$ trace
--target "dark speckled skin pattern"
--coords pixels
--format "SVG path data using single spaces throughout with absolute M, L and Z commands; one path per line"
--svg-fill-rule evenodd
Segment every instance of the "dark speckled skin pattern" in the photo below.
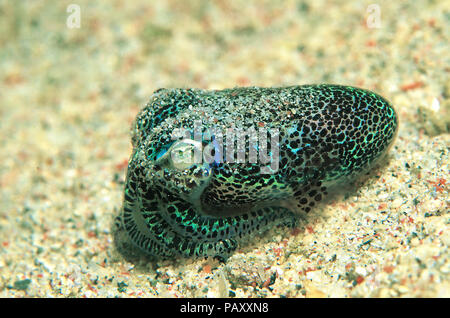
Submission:
M 138 114 L 133 129 L 133 152 L 129 161 L 124 198 L 123 212 L 118 220 L 133 242 L 143 250 L 157 257 L 192 256 L 226 258 L 235 250 L 239 242 L 253 232 L 260 232 L 277 225 L 295 225 L 296 216 L 282 203 L 294 199 L 299 208 L 307 212 L 337 184 L 347 181 L 370 168 L 376 160 L 386 153 L 396 134 L 398 121 L 395 111 L 386 99 L 370 91 L 348 86 L 322 84 L 274 88 L 249 87 L 220 90 L 178 89 L 160 89 L 153 94 L 145 108 Z M 233 162 L 224 159 L 227 146 L 232 139 L 225 132 L 229 129 L 267 131 L 267 145 L 265 149 L 271 162 Z M 181 164 L 173 160 L 173 154 L 192 154 L 195 149 L 205 149 L 208 145 L 212 145 L 215 162 L 199 161 Z M 192 137 L 173 138 L 176 128 L 184 128 Z M 200 142 L 195 143 L 195 122 L 201 124 Z M 245 158 L 249 158 L 250 138 L 245 138 Z M 263 151 L 259 142 L 255 150 Z M 223 161 L 216 159 L 221 153 Z M 276 161 L 276 168 L 270 164 Z

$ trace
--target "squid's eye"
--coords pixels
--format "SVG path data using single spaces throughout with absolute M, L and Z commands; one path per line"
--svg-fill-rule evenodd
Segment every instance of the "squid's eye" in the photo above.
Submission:
M 201 164 L 202 152 L 202 147 L 201 143 L 193 140 L 188 139 L 184 139 L 177 142 L 171 147 L 170 152 L 170 165 L 174 168 L 180 170 L 184 170 L 189 168 L 196 164 Z

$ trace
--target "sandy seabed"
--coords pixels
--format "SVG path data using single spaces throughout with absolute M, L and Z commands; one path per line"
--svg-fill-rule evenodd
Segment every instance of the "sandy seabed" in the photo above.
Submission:
M 152 4 L 121 1 L 80 1 L 80 27 L 68 28 L 68 6 L 74 1 L 9 1 L 0 3 L 0 139 L 2 158 L 0 165 L 0 297 L 449 297 L 449 164 L 450 90 L 449 1 L 378 1 L 374 8 L 366 1 L 158 1 Z M 138 253 L 124 256 L 115 246 L 112 224 L 121 207 L 126 166 L 131 151 L 130 126 L 137 113 L 154 90 L 161 87 L 191 87 L 216 89 L 239 86 L 279 86 L 334 82 L 371 89 L 385 97 L 395 106 L 400 120 L 399 133 L 387 159 L 346 192 L 308 214 L 294 230 L 276 228 L 259 236 L 236 252 L 224 264 L 211 260 L 177 260 L 152 262 Z M 71 19 L 69 25 L 76 26 L 76 20 Z

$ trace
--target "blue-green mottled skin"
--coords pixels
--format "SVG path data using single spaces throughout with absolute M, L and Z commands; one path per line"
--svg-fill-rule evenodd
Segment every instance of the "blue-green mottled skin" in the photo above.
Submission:
M 237 246 L 241 239 L 256 231 L 261 231 L 276 225 L 294 225 L 296 216 L 282 202 L 294 199 L 300 208 L 307 212 L 326 195 L 329 187 L 348 180 L 370 168 L 376 160 L 386 153 L 396 134 L 398 121 L 395 111 L 386 99 L 370 91 L 348 86 L 322 84 L 274 88 L 249 87 L 220 90 L 180 89 L 160 89 L 153 94 L 145 108 L 138 114 L 133 129 L 133 151 L 128 167 L 121 224 L 135 244 L 148 253 L 157 257 L 194 256 L 226 258 Z M 214 128 L 225 133 L 227 128 L 257 129 L 262 126 L 270 132 L 278 129 L 279 167 L 272 173 L 261 174 L 262 163 L 215 162 L 210 164 L 204 162 L 181 166 L 172 161 L 170 155 L 177 151 L 191 151 L 199 145 L 187 139 L 177 140 L 173 138 L 174 129 L 182 127 L 193 133 L 196 121 L 201 121 L 203 130 Z M 207 136 L 202 139 L 203 147 L 216 140 L 219 135 Z

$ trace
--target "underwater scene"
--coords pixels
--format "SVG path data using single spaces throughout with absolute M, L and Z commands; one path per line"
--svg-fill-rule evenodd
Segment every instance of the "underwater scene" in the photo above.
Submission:
M 245 0 L 84 1 L 6 1 L 0 1 L 0 142 L 3 156 L 0 162 L 0 297 L 7 298 L 446 298 L 450 297 L 449 223 L 450 75 L 450 3 L 445 1 L 364 1 Z M 213 313 L 213 309 L 183 302 L 174 311 Z M 270 312 L 266 302 L 259 306 L 225 307 L 218 310 Z

